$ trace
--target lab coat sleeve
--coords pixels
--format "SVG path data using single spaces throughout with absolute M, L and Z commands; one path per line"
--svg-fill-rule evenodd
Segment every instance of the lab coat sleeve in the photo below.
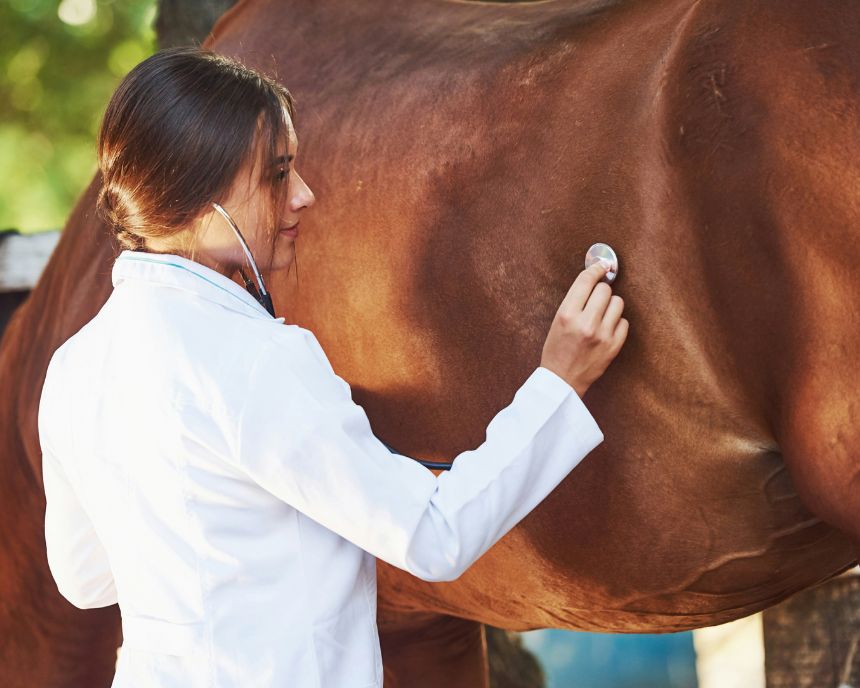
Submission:
M 51 450 L 43 446 L 42 458 L 43 480 L 46 498 L 45 535 L 49 568 L 63 597 L 75 606 L 82 609 L 103 607 L 118 603 L 112 571 L 104 548 L 66 475 L 62 465 Z
M 373 433 L 363 408 L 352 401 L 349 385 L 334 373 L 317 342 L 316 370 L 307 357 L 297 357 L 272 345 L 257 361 L 238 423 L 235 461 L 263 488 L 376 557 L 428 581 L 453 581 L 545 498 L 578 463 L 604 439 L 600 428 L 572 387 L 549 369 L 537 367 L 515 394 L 513 401 L 491 420 L 481 446 L 457 455 L 450 470 L 437 475 L 413 459 L 391 452 Z

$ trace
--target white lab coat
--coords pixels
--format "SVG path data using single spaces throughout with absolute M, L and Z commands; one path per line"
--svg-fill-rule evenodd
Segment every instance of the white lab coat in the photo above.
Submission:
M 373 435 L 367 418 L 309 330 L 273 318 L 241 286 L 214 270 L 181 256 L 123 250 L 112 267 L 113 291 L 97 315 L 57 349 L 50 361 L 40 401 L 38 420 L 47 503 L 45 529 L 49 567 L 62 595 L 79 608 L 119 604 L 124 638 L 114 688 L 379 688 L 383 676 L 376 620 L 376 556 L 427 581 L 453 581 L 540 502 L 604 437 L 575 391 L 560 377 L 543 367 L 534 370 L 512 400 L 489 424 L 485 444 L 457 456 L 452 469 L 437 476 L 413 459 L 392 452 Z

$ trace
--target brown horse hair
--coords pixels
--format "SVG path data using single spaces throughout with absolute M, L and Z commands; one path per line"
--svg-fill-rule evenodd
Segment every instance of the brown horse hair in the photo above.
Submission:
M 215 202 L 224 199 L 245 164 L 253 174 L 252 153 L 257 151 L 271 161 L 277 157 L 278 143 L 288 141 L 288 118 L 295 123 L 295 100 L 291 93 L 275 80 L 228 57 L 195 47 L 162 49 L 138 64 L 123 78 L 108 103 L 98 134 L 98 161 L 102 184 L 96 206 L 122 248 L 147 251 L 147 240 L 176 237 Z M 271 173 L 269 164 L 258 166 L 263 172 L 258 182 L 270 188 L 269 226 L 271 231 L 288 186 Z

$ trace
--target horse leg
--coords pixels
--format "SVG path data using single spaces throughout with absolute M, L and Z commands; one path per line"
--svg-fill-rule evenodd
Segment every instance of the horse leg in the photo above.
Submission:
M 396 622 L 393 614 L 386 613 L 386 622 L 380 632 L 384 669 L 384 685 L 388 688 L 435 688 L 442 685 L 448 688 L 489 688 L 489 672 L 486 650 L 486 640 L 482 623 L 434 613 L 397 614 Z

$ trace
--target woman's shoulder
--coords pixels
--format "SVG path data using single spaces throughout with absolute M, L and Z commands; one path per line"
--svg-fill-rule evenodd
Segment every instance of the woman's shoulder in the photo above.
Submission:
M 332 366 L 316 335 L 310 330 L 294 324 L 286 324 L 279 328 L 274 328 L 272 335 L 272 345 L 276 352 L 282 346 L 284 352 L 290 351 L 300 356 L 311 355 L 315 361 L 329 372 L 334 373 Z
M 345 392 L 349 395 L 349 387 L 345 381 L 338 376 L 315 334 L 310 330 L 297 325 L 285 324 L 274 328 L 258 351 L 257 356 L 249 377 L 252 388 L 248 392 L 253 394 L 255 388 L 273 387 L 278 394 L 293 389 L 298 393 L 302 391 L 323 397 L 333 394 L 339 396 Z
M 334 370 L 327 356 L 315 334 L 308 329 L 298 325 L 284 324 L 279 327 L 273 327 L 264 344 L 260 348 L 260 355 L 265 361 L 266 366 L 277 368 L 285 367 L 297 374 L 306 373 L 312 375 L 335 375 Z

